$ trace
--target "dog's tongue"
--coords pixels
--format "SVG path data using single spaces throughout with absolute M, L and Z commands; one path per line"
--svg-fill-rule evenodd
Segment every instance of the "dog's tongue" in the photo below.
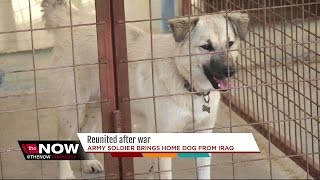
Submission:
M 220 88 L 220 89 L 224 90 L 229 88 L 229 84 L 228 79 L 218 80 L 220 79 L 215 79 L 218 84 L 218 85 Z

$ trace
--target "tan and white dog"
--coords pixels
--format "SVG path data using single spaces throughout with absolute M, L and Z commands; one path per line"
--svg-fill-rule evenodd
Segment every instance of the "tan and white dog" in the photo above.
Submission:
M 204 130 L 214 127 L 220 96 L 220 91 L 226 91 L 229 87 L 228 78 L 233 76 L 235 72 L 233 61 L 238 55 L 237 49 L 246 35 L 249 19 L 247 14 L 228 12 L 230 13 L 187 18 L 181 18 L 169 20 L 172 33 L 168 34 L 154 34 L 152 38 L 153 46 L 151 46 L 151 35 L 133 26 L 127 26 L 128 59 L 133 61 L 129 63 L 130 97 L 137 100 L 131 101 L 133 132 L 178 132 L 194 130 L 198 132 L 209 133 L 213 130 Z M 63 0 L 44 0 L 42 6 L 47 27 L 54 27 L 69 23 L 69 5 Z M 66 38 L 70 32 L 65 29 L 53 29 L 55 44 L 53 66 L 59 61 L 65 61 L 72 50 L 72 43 Z M 75 31 L 76 43 L 74 47 L 75 52 L 87 52 L 79 58 L 91 58 L 96 57 L 96 50 L 88 50 L 96 46 L 96 39 L 92 38 L 97 31 Z M 59 128 L 59 139 L 70 140 L 78 128 L 75 122 L 58 113 Z M 81 130 L 88 132 L 95 132 L 97 111 L 84 110 L 87 113 L 79 113 L 80 124 L 82 125 Z M 63 102 L 66 96 L 64 89 L 70 88 L 70 80 L 59 73 L 50 75 L 50 79 L 59 83 L 55 97 Z M 197 162 L 199 179 L 210 179 L 210 158 L 198 158 Z M 171 158 L 160 158 L 160 179 L 172 179 Z M 99 98 L 99 88 L 88 87 L 84 84 L 77 87 L 78 91 L 83 91 L 82 96 L 87 102 L 95 98 Z M 68 161 L 61 161 L 59 165 L 60 169 L 60 178 L 74 178 L 73 172 Z M 98 160 L 89 160 L 84 162 L 84 170 L 88 172 L 98 172 L 103 170 L 102 166 Z M 92 77 L 79 75 L 83 80 L 90 82 Z M 133 62 L 135 60 L 157 58 L 151 61 Z M 190 53 L 196 55 L 189 57 Z M 82 12 L 72 12 L 81 14 Z M 156 96 L 156 98 L 149 97 Z

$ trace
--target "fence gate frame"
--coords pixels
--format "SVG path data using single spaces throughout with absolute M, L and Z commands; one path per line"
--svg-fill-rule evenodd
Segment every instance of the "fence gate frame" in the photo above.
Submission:
M 225 105 L 230 106 L 231 110 L 239 116 L 262 135 L 269 141 L 278 148 L 293 161 L 299 166 L 311 175 L 314 179 L 320 179 L 320 172 L 319 165 L 312 163 L 312 159 L 306 155 L 299 155 L 300 149 L 292 144 L 286 139 L 285 139 L 283 135 L 278 136 L 276 135 L 280 133 L 276 130 L 270 131 L 268 127 L 261 123 L 260 117 L 256 117 L 252 111 L 246 110 L 244 105 L 234 96 L 229 93 L 227 94 L 222 94 L 221 100 Z M 182 0 L 183 16 L 188 16 L 192 15 L 192 0 Z M 229 3 L 234 5 L 230 0 L 226 0 L 225 3 L 227 4 Z M 266 26 L 266 17 L 264 17 L 263 22 Z M 265 7 L 264 12 L 269 8 Z M 236 7 L 240 9 L 242 7 Z M 225 1 L 221 0 L 219 1 Z M 205 13 L 207 12 L 202 12 Z
M 125 20 L 124 0 L 95 0 L 96 11 L 97 33 L 98 47 L 99 69 L 100 87 L 101 99 L 106 99 L 106 102 L 101 102 L 102 124 L 103 132 L 131 132 L 130 106 L 130 102 L 125 100 L 129 98 L 129 90 L 128 67 L 128 63 L 121 63 L 127 59 L 126 35 Z M 134 177 L 133 158 L 115 158 L 108 154 L 104 154 L 105 174 L 105 179 L 133 179 Z
M 129 95 L 128 64 L 124 62 L 128 59 L 127 58 L 125 12 L 124 7 L 124 0 L 95 0 L 96 11 L 98 46 L 99 68 L 100 86 L 101 98 L 108 101 L 102 101 L 101 106 L 103 132 L 131 132 L 130 104 Z M 238 100 L 231 95 L 222 95 L 222 102 L 231 107 L 231 109 L 272 143 L 303 169 L 309 172 L 315 179 L 320 178 L 319 168 L 313 165 L 311 158 L 304 156 L 299 156 L 297 151 L 285 141 L 283 137 L 279 137 L 275 135 L 278 132 L 270 132 L 266 125 L 260 124 L 251 111 L 247 113 L 243 106 L 239 106 Z M 104 154 L 104 161 L 106 169 L 105 174 L 105 179 L 134 179 L 134 171 L 133 158 L 114 158 L 109 154 Z M 192 15 L 192 7 L 191 0 L 182 0 L 182 12 L 184 16 Z

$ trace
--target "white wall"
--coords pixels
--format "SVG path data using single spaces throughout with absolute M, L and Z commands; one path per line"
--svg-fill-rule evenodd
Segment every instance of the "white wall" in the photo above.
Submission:
M 0 32 L 3 32 L 19 30 L 25 30 L 30 29 L 30 17 L 28 0 L 0 0 Z M 30 32 L 23 32 L 7 34 L 0 34 L 0 53 L 4 53 L 20 51 L 31 50 L 31 33 Z M 150 19 L 149 10 L 149 0 L 124 0 L 125 4 L 126 20 L 131 21 L 137 20 Z M 30 0 L 32 12 L 32 22 L 33 28 L 43 28 L 44 26 L 41 18 L 42 14 L 40 5 L 43 0 Z M 40 49 L 47 48 L 52 46 L 52 38 L 48 35 L 47 31 L 34 31 L 34 45 L 36 49 Z M 77 0 L 75 6 L 78 8 L 82 8 L 86 11 L 94 12 L 94 0 Z M 161 0 L 151 0 L 152 18 L 161 18 Z M 152 21 L 153 32 L 162 32 L 162 21 Z M 146 31 L 150 31 L 150 21 L 144 21 L 146 22 L 133 23 Z M 176 15 L 181 15 L 181 0 L 175 0 L 176 4 Z M 93 15 L 92 21 L 96 18 Z M 90 23 L 94 22 L 87 22 Z
M 11 5 L 11 0 L 1 0 L 0 3 L 0 17 L 2 17 L 0 21 L 0 32 L 3 32 L 12 31 L 16 30 L 16 25 L 14 17 L 14 13 L 13 9 Z M 0 52 L 4 51 L 13 50 L 13 51 L 16 50 L 17 40 L 16 34 L 14 33 L 10 33 L 12 34 L 0 34 Z

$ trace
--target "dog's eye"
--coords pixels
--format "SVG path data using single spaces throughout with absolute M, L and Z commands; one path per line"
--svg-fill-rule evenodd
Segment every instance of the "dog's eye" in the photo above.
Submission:
M 233 46 L 234 45 L 234 41 L 229 41 L 229 48 Z
M 213 51 L 214 49 L 212 45 L 210 44 L 207 44 L 200 46 L 202 49 L 209 51 Z

